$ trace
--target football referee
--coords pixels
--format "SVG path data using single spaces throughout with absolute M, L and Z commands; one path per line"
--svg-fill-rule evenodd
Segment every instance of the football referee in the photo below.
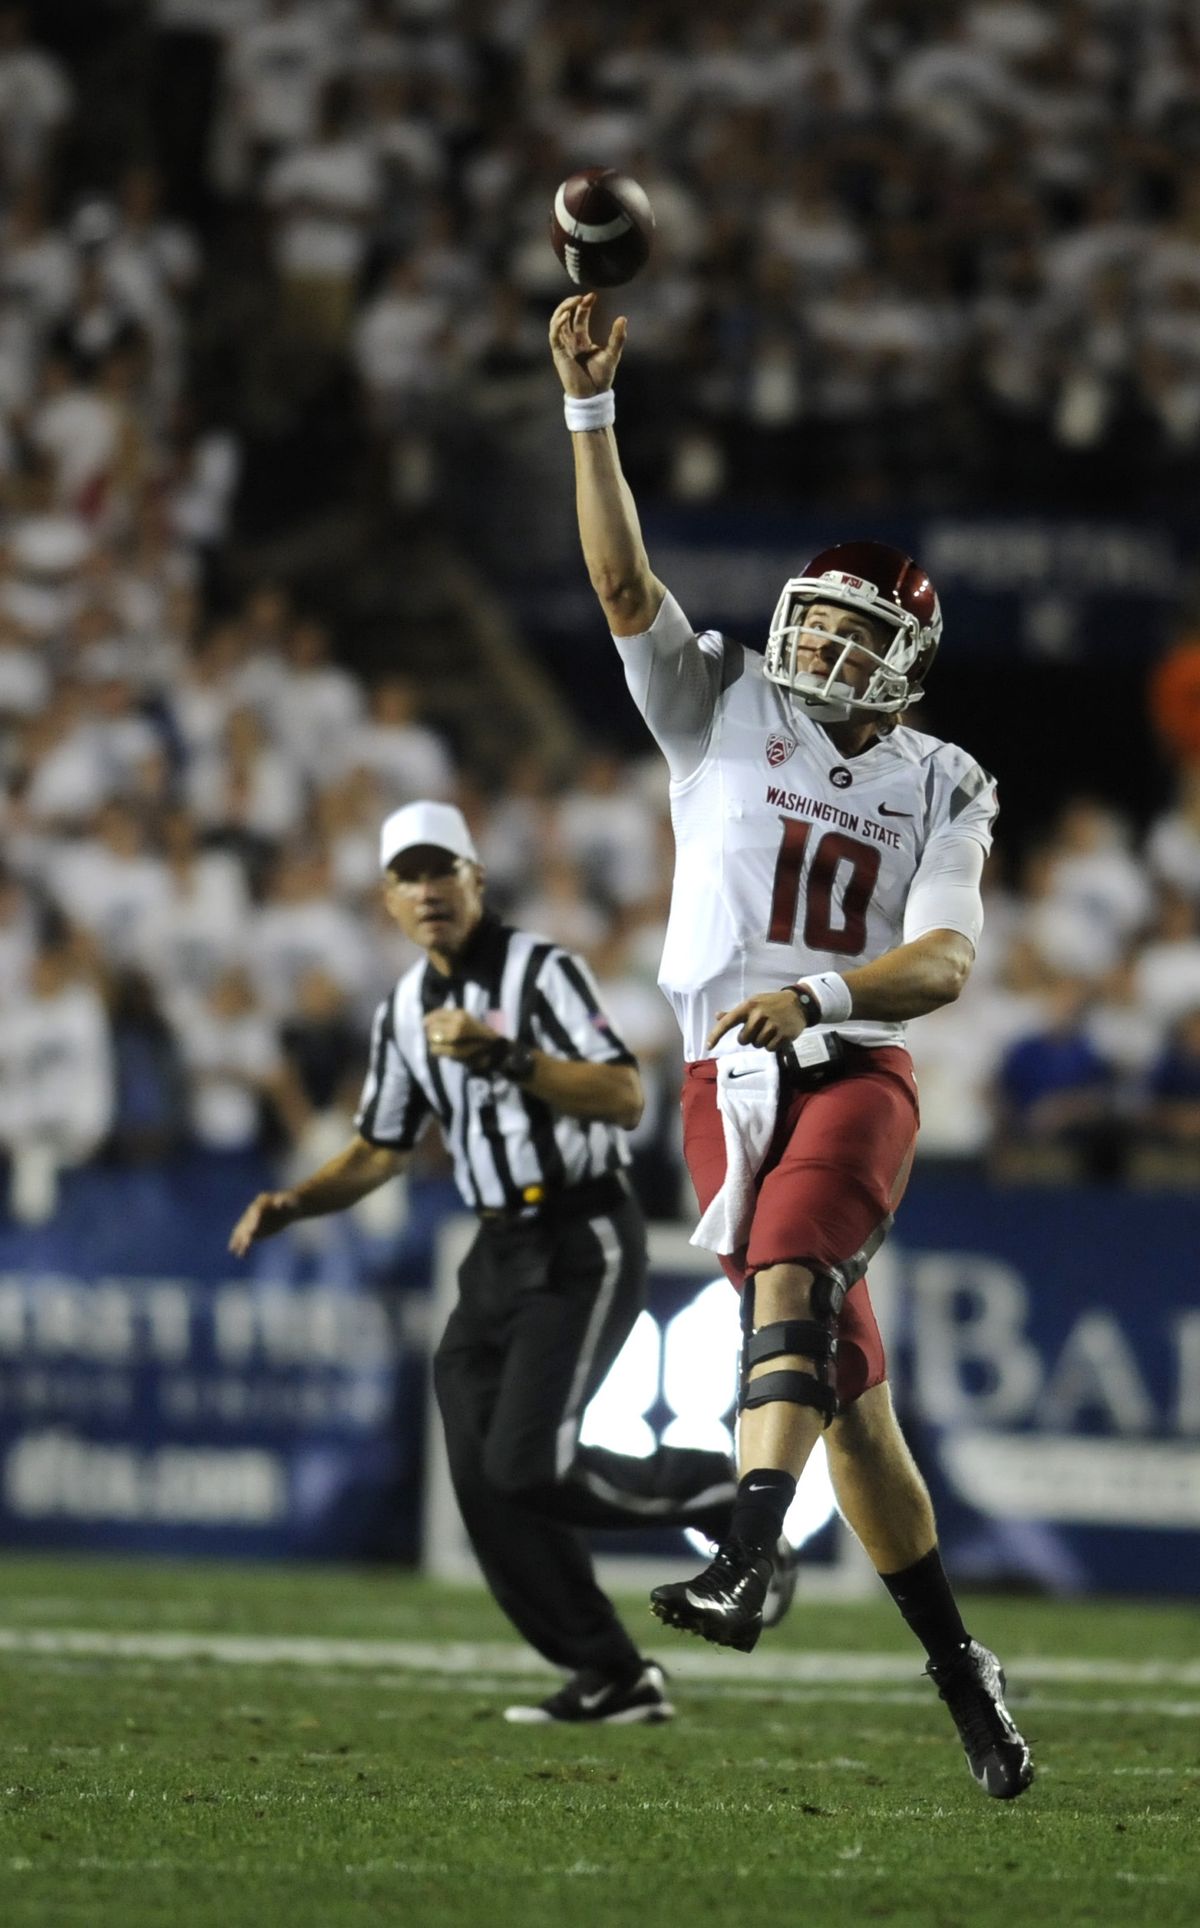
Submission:
M 496 1600 L 526 1640 L 570 1678 L 539 1706 L 508 1708 L 507 1718 L 526 1721 L 660 1721 L 672 1715 L 660 1667 L 640 1654 L 596 1580 L 583 1528 L 690 1524 L 718 1540 L 727 1530 L 736 1486 L 730 1459 L 720 1452 L 668 1447 L 642 1460 L 579 1443 L 580 1422 L 644 1305 L 647 1267 L 644 1221 L 628 1182 L 625 1131 L 639 1120 L 643 1098 L 637 1064 L 602 1012 L 586 963 L 553 943 L 503 925 L 483 907 L 483 873 L 466 821 L 452 805 L 420 800 L 389 815 L 380 838 L 386 907 L 424 954 L 377 1009 L 364 1094 L 350 1145 L 292 1190 L 260 1194 L 243 1213 L 229 1241 L 235 1255 L 300 1218 L 343 1210 L 402 1170 L 428 1121 L 435 1117 L 453 1157 L 458 1188 L 480 1227 L 459 1273 L 459 1297 L 434 1358 L 434 1377 L 455 1491 L 476 1556 Z

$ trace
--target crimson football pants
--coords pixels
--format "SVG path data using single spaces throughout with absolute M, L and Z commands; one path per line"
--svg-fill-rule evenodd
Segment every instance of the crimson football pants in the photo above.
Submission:
M 874 1248 L 903 1194 L 912 1162 L 919 1120 L 915 1080 L 909 1054 L 900 1047 L 849 1047 L 840 1073 L 814 1089 L 790 1088 L 784 1078 L 775 1136 L 757 1179 L 755 1208 L 746 1245 L 719 1262 L 737 1289 L 758 1271 L 780 1263 L 801 1262 L 836 1275 L 857 1255 Z M 716 1103 L 716 1061 L 707 1058 L 686 1065 L 683 1098 L 685 1156 L 702 1212 L 719 1190 L 725 1175 L 724 1128 Z M 837 1389 L 840 1405 L 847 1405 L 886 1378 L 886 1356 L 864 1277 L 860 1275 L 844 1301 L 838 1325 Z

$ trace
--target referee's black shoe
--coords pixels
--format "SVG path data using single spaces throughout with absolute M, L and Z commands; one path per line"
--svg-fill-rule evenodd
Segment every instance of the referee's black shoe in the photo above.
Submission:
M 671 1719 L 676 1711 L 666 1695 L 664 1670 L 655 1662 L 643 1658 L 641 1672 L 632 1678 L 614 1679 L 596 1671 L 583 1670 L 570 1677 L 558 1691 L 536 1705 L 511 1705 L 504 1710 L 504 1719 L 517 1724 L 573 1723 L 578 1724 L 620 1724 L 659 1723 Z
M 665 1584 L 652 1590 L 650 1600 L 653 1613 L 667 1625 L 697 1634 L 715 1644 L 749 1652 L 755 1647 L 763 1628 L 763 1607 L 776 1564 L 769 1553 L 756 1553 L 732 1536 L 719 1546 L 709 1566 L 692 1581 Z
M 953 1717 L 974 1779 L 987 1794 L 999 1799 L 1013 1799 L 1025 1791 L 1034 1779 L 1030 1751 L 1010 1715 L 1004 1701 L 1006 1679 L 997 1657 L 974 1639 L 953 1660 L 938 1665 L 931 1661 L 926 1670 Z

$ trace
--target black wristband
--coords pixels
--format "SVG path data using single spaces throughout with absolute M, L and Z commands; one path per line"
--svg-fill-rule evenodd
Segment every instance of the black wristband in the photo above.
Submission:
M 502 1077 L 514 1084 L 524 1084 L 534 1075 L 535 1067 L 534 1049 L 529 1043 L 519 1039 L 507 1043 L 503 1052 L 492 1069 L 493 1075 Z
M 510 1048 L 510 1040 L 497 1035 L 470 1061 L 469 1068 L 472 1072 L 487 1076 L 498 1075 Z
M 792 983 L 782 988 L 791 992 L 796 999 L 804 1016 L 806 1025 L 810 1027 L 818 1025 L 823 1021 L 819 1001 L 807 985 L 800 983 Z

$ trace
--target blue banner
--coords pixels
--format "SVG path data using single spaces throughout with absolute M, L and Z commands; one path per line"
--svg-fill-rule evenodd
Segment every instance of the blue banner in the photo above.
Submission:
M 1194 531 L 1184 520 L 1083 517 L 873 513 L 856 511 L 851 520 L 855 537 L 886 541 L 918 557 L 937 586 L 955 653 L 963 661 L 991 657 L 1056 665 L 1102 660 L 1143 666 L 1159 655 L 1176 624 L 1194 551 Z M 847 516 L 689 508 L 685 510 L 647 509 L 642 518 L 651 564 L 698 626 L 722 629 L 750 645 L 764 638 L 781 585 L 821 549 L 847 539 Z M 514 594 L 525 620 L 537 628 L 573 632 L 580 646 L 606 647 L 585 573 L 558 570 L 544 581 L 520 584 Z
M 1113 1193 L 1097 1189 L 994 1190 L 975 1183 L 915 1183 L 901 1208 L 896 1238 L 892 1375 L 906 1428 L 933 1490 L 947 1562 L 958 1575 L 1034 1581 L 1053 1590 L 1200 1591 L 1200 1272 L 1196 1200 L 1184 1194 Z
M 381 1496 L 394 1485 L 411 1490 L 417 1467 L 388 1429 L 394 1400 L 394 1350 L 383 1309 L 375 1299 L 316 1287 L 264 1286 L 227 1281 L 212 1288 L 181 1278 L 95 1277 L 29 1272 L 0 1274 L 0 1438 L 3 1442 L 0 1532 L 13 1545 L 81 1544 L 186 1553 L 365 1555 L 384 1526 Z M 413 1359 L 411 1395 L 419 1399 L 421 1361 Z
M 317 1267 L 284 1241 L 258 1248 L 255 1265 L 239 1265 L 225 1250 L 230 1228 L 251 1195 L 272 1183 L 269 1169 L 254 1159 L 197 1158 L 148 1172 L 86 1171 L 67 1177 L 56 1217 L 36 1230 L 0 1225 L 0 1538 L 10 1544 L 156 1551 L 197 1556 L 411 1557 L 416 1550 L 425 1369 L 424 1322 L 409 1317 L 406 1298 L 347 1282 L 347 1265 Z M 401 1265 L 428 1280 L 430 1230 L 417 1212 Z
M 9 1544 L 320 1557 L 409 1557 L 417 1551 L 435 1235 L 456 1204 L 447 1185 L 414 1188 L 412 1222 L 399 1249 L 315 1267 L 284 1240 L 264 1247 L 254 1272 L 224 1253 L 228 1228 L 265 1173 L 208 1162 L 166 1174 L 79 1174 L 53 1223 L 38 1231 L 0 1227 L 0 1538 Z M 888 1339 L 892 1380 L 907 1432 L 933 1491 L 948 1565 L 957 1576 L 1070 1589 L 1184 1593 L 1200 1589 L 1200 1301 L 1196 1203 L 1186 1195 L 1016 1189 L 917 1178 L 873 1271 L 873 1290 Z M 588 1416 L 593 1436 L 629 1452 L 667 1443 L 716 1445 L 730 1437 L 737 1339 L 734 1297 L 679 1232 L 656 1231 L 653 1304 Z M 818 1557 L 830 1501 L 815 1469 L 808 1502 Z

